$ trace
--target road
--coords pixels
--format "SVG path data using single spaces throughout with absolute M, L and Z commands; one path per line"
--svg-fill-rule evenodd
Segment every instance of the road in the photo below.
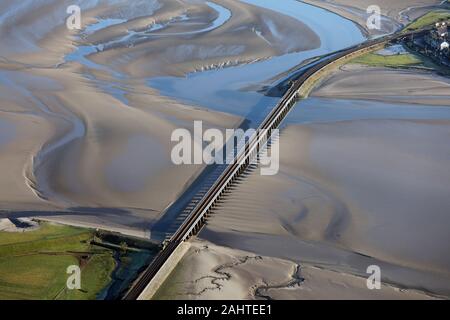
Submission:
M 361 44 L 329 55 L 313 63 L 309 66 L 295 79 L 291 80 L 291 85 L 274 109 L 270 112 L 258 128 L 257 132 L 245 145 L 238 153 L 233 163 L 229 164 L 217 180 L 203 197 L 178 229 L 166 243 L 164 247 L 147 268 L 135 282 L 128 292 L 123 297 L 124 300 L 136 300 L 145 289 L 150 282 L 167 260 L 182 242 L 197 234 L 204 225 L 210 211 L 219 199 L 233 183 L 238 176 L 243 173 L 270 139 L 272 131 L 277 128 L 300 97 L 299 90 L 305 82 L 324 68 L 336 61 L 361 52 L 367 51 L 380 45 L 404 39 L 413 35 L 419 35 L 429 30 L 421 30 L 402 34 L 399 33 L 368 41 Z

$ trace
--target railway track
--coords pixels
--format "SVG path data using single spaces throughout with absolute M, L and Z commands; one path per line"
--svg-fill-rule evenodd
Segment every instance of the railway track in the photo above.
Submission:
M 141 294 L 160 269 L 180 244 L 199 232 L 204 225 L 210 211 L 218 200 L 239 175 L 243 173 L 270 139 L 273 130 L 277 128 L 297 101 L 300 96 L 299 91 L 306 82 L 310 78 L 318 73 L 323 69 L 338 60 L 375 48 L 380 45 L 396 41 L 412 36 L 417 36 L 429 30 L 427 29 L 407 33 L 391 35 L 366 42 L 356 46 L 336 52 L 323 58 L 318 61 L 314 62 L 309 66 L 294 80 L 289 88 L 275 107 L 267 116 L 263 121 L 254 135 L 245 144 L 243 148 L 239 150 L 234 162 L 228 165 L 222 174 L 198 203 L 191 213 L 172 236 L 152 262 L 136 281 L 122 299 L 127 300 L 136 300 Z

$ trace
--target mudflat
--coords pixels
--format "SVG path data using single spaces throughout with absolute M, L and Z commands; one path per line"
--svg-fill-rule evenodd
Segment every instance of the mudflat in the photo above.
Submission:
M 318 267 L 317 273 L 327 277 L 336 272 L 367 278 L 366 270 L 369 265 L 379 265 L 386 286 L 417 289 L 435 296 L 448 296 L 450 292 L 450 261 L 446 254 L 450 238 L 447 226 L 449 222 L 450 195 L 446 186 L 450 180 L 449 167 L 450 152 L 447 143 L 450 132 L 450 85 L 448 79 L 428 70 L 377 68 L 355 65 L 347 65 L 331 75 L 313 92 L 311 98 L 299 102 L 287 117 L 280 136 L 280 174 L 270 177 L 260 176 L 258 170 L 249 174 L 224 201 L 200 236 L 205 239 L 219 245 Z M 334 291 L 315 290 L 318 297 Z M 345 292 L 352 295 L 359 290 L 352 288 Z M 334 292 L 337 299 L 343 293 Z
M 34 216 L 82 226 L 99 227 L 147 237 L 149 227 L 198 175 L 204 166 L 174 166 L 171 161 L 171 133 L 178 128 L 192 129 L 194 120 L 202 120 L 205 126 L 221 129 L 237 127 L 244 119 L 241 115 L 211 110 L 164 96 L 148 85 L 148 80 L 158 76 L 182 77 L 198 71 L 243 64 L 293 52 L 313 49 L 320 46 L 321 40 L 314 31 L 298 20 L 258 6 L 238 1 L 224 0 L 219 3 L 166 0 L 134 1 L 131 7 L 128 1 L 73 1 L 38 0 L 21 4 L 9 1 L 0 3 L 0 40 L 2 44 L 0 51 L 0 204 L 1 214 L 19 217 Z M 66 25 L 66 7 L 77 4 L 82 9 L 82 30 L 67 30 Z M 294 37 L 289 33 L 292 29 L 301 30 Z
M 353 21 L 359 25 L 368 35 L 377 35 L 394 32 L 413 21 L 430 10 L 440 7 L 442 1 L 438 0 L 410 0 L 406 1 L 398 0 L 380 0 L 375 2 L 370 0 L 333 0 L 329 1 L 321 0 L 305 0 L 305 2 L 321 7 L 336 13 Z M 367 12 L 368 8 L 375 5 L 379 7 L 382 15 L 381 22 L 381 30 L 370 30 L 367 26 L 367 21 L 374 11 Z

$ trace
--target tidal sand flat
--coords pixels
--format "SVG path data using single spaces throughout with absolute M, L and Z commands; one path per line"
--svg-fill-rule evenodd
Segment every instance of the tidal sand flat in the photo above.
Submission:
M 191 2 L 187 1 L 181 2 L 169 1 L 146 20 L 138 19 L 110 27 L 103 31 L 88 35 L 80 41 L 81 45 L 91 45 L 102 51 L 90 57 L 93 61 L 103 65 L 106 60 L 117 70 L 127 73 L 131 73 L 137 77 L 174 76 L 184 77 L 188 73 L 257 61 L 292 52 L 310 50 L 320 46 L 321 41 L 317 33 L 302 22 L 292 17 L 282 15 L 276 11 L 267 9 L 255 2 L 226 0 L 215 3 L 209 1 Z M 299 30 L 297 34 L 292 34 L 291 30 Z M 107 50 L 113 48 L 117 50 Z
M 114 61 L 97 64 L 87 53 L 97 52 L 98 46 L 82 39 L 96 38 L 99 43 L 111 40 L 107 30 L 135 20 L 153 26 L 156 19 L 166 20 L 155 13 L 160 10 L 176 17 L 180 12 L 191 11 L 208 26 L 210 20 L 217 19 L 214 5 L 198 4 L 194 6 L 177 2 L 138 1 L 131 7 L 124 1 L 99 4 L 81 1 L 83 28 L 79 33 L 65 29 L 65 9 L 69 2 L 51 1 L 35 1 L 19 6 L 12 3 L 3 4 L 5 13 L 2 17 L 2 35 L 8 46 L 2 46 L 1 96 L 2 132 L 1 148 L 2 158 L 1 206 L 4 211 L 16 215 L 39 215 L 76 224 L 103 227 L 108 223 L 115 230 L 123 226 L 124 230 L 136 229 L 144 236 L 150 222 L 162 212 L 179 194 L 201 168 L 195 166 L 177 167 L 170 162 L 170 137 L 173 130 L 179 127 L 191 128 L 194 118 L 217 128 L 238 126 L 242 118 L 198 108 L 161 97 L 134 74 L 116 71 Z M 218 24 L 203 32 L 207 33 L 222 26 Z M 6 30 L 14 30 L 16 37 L 12 37 Z M 102 48 L 104 53 L 115 48 Z
M 188 73 L 186 77 L 158 77 L 149 79 L 149 84 L 152 88 L 156 88 L 162 95 L 214 110 L 240 115 L 248 120 L 252 127 L 256 127 L 279 100 L 279 98 L 266 95 L 267 88 L 273 86 L 301 63 L 315 57 L 346 48 L 362 42 L 366 39 L 361 31 L 354 23 L 331 12 L 294 0 L 275 1 L 245 0 L 242 5 L 265 12 L 261 23 L 269 25 L 267 30 L 262 32 L 257 26 L 251 27 L 260 42 L 266 46 L 273 46 L 275 42 L 262 40 L 268 35 L 268 30 L 277 34 L 277 39 L 284 39 L 289 48 L 293 48 L 294 43 L 301 43 L 302 51 L 287 50 L 282 54 L 268 59 L 262 57 L 254 62 L 227 68 L 232 62 L 226 64 L 217 69 Z M 293 25 L 288 29 L 280 29 L 267 15 L 268 11 Z M 313 30 L 316 36 L 311 35 L 310 30 Z M 280 25 L 285 23 L 280 21 Z
M 356 22 L 368 35 L 375 36 L 382 34 L 395 32 L 432 9 L 439 8 L 443 2 L 442 0 L 410 0 L 406 1 L 400 0 L 380 0 L 376 1 L 366 0 L 333 0 L 329 1 L 321 0 L 305 0 L 305 2 L 313 4 L 341 15 Z M 380 30 L 372 29 L 368 29 L 367 22 L 373 12 L 368 13 L 367 11 L 370 6 L 378 6 L 382 13 Z
M 367 299 L 424 300 L 436 298 L 416 290 L 405 290 L 384 284 L 381 290 L 367 290 L 365 278 L 336 271 L 332 271 L 306 263 L 298 264 L 287 260 L 264 256 L 245 251 L 219 246 L 203 240 L 195 240 L 187 253 L 169 278 L 155 295 L 154 299 L 223 299 L 227 300 L 244 299 L 264 300 L 269 299 Z
M 257 123 L 276 103 L 277 98 L 265 97 L 261 89 L 275 77 L 311 57 L 361 42 L 365 38 L 353 23 L 327 11 L 299 2 L 289 0 L 282 6 L 259 1 L 177 1 L 139 0 L 130 5 L 128 1 L 74 1 L 36 0 L 23 3 L 5 2 L 1 3 L 0 94 L 0 174 L 0 207 L 2 217 L 39 217 L 80 226 L 97 227 L 148 237 L 151 226 L 194 180 L 202 170 L 204 166 L 174 166 L 170 158 L 172 131 L 178 128 L 192 129 L 194 120 L 203 120 L 204 127 L 233 128 L 250 119 Z M 82 30 L 67 30 L 66 25 L 68 5 L 80 5 Z M 311 15 L 322 15 L 330 26 L 331 33 L 313 19 Z
M 432 71 L 396 69 L 350 65 L 342 68 L 325 79 L 308 99 L 300 101 L 286 118 L 280 137 L 280 173 L 271 177 L 260 176 L 258 170 L 250 173 L 221 204 L 200 236 L 218 245 L 252 252 L 257 255 L 268 256 L 315 266 L 328 271 L 338 272 L 367 279 L 367 266 L 380 265 L 383 283 L 396 287 L 419 290 L 438 297 L 448 297 L 450 293 L 450 261 L 446 253 L 449 249 L 450 238 L 447 227 L 450 219 L 449 168 L 450 150 L 447 145 L 450 134 L 450 82 Z M 351 294 L 354 288 L 346 288 L 345 292 Z M 317 289 L 318 297 L 326 293 Z
M 447 106 L 450 99 L 450 78 L 438 75 L 435 71 L 431 70 L 409 68 L 397 69 L 363 65 L 359 64 L 351 64 L 342 67 L 340 71 L 333 74 L 326 78 L 321 85 L 312 95 L 313 97 L 347 99 L 352 99 L 382 101 L 388 103 L 399 103 L 411 105 L 426 105 Z

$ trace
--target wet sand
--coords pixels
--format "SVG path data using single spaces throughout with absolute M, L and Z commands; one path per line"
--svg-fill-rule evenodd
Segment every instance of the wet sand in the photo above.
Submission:
M 288 53 L 313 49 L 320 46 L 321 41 L 317 34 L 300 21 L 291 17 L 281 16 L 276 12 L 237 1 L 225 0 L 217 4 L 206 2 L 207 5 L 197 5 L 184 2 L 184 7 L 170 10 L 167 4 L 150 18 L 162 24 L 166 24 L 164 28 L 151 31 L 124 32 L 125 28 L 139 30 L 142 23 L 138 20 L 122 25 L 114 26 L 96 35 L 89 36 L 84 40 L 106 49 L 113 46 L 117 50 L 108 50 L 92 57 L 92 61 L 103 64 L 106 60 L 118 71 L 132 74 L 137 77 L 174 76 L 184 76 L 188 73 L 253 62 Z M 178 22 L 184 14 L 189 16 L 189 23 Z M 301 30 L 301 33 L 292 34 L 290 30 Z M 212 20 L 213 27 L 209 26 Z
M 299 102 L 285 121 L 280 138 L 280 174 L 270 177 L 260 176 L 258 170 L 250 173 L 223 201 L 199 236 L 218 245 L 291 261 L 301 265 L 306 264 L 351 276 L 366 277 L 366 268 L 370 265 L 381 266 L 383 282 L 396 287 L 415 289 L 439 296 L 450 296 L 450 260 L 447 255 L 450 238 L 447 227 L 450 220 L 449 166 L 450 150 L 447 145 L 450 134 L 450 85 L 447 79 L 427 71 L 413 70 L 396 70 L 355 66 L 347 66 L 332 75 L 317 88 L 309 99 Z M 350 286 L 347 290 L 336 292 L 325 286 L 319 286 L 311 297 L 339 297 L 359 293 L 358 289 Z
M 353 44 L 364 39 L 352 24 L 333 15 L 325 29 L 311 17 L 300 21 L 283 7 L 256 6 L 254 0 L 209 2 L 138 0 L 131 7 L 126 0 L 113 2 L 39 0 L 20 4 L 11 1 L 0 3 L 0 175 L 0 216 L 29 217 L 37 216 L 74 225 L 96 227 L 147 237 L 149 228 L 202 170 L 201 166 L 176 167 L 170 163 L 170 135 L 176 127 L 192 128 L 193 120 L 203 120 L 206 127 L 229 128 L 238 126 L 251 112 L 257 120 L 277 99 L 264 97 L 259 91 L 275 77 L 305 59 Z M 421 292 L 399 292 L 396 286 L 450 296 L 448 246 L 448 165 L 448 141 L 450 116 L 448 110 L 448 80 L 427 72 L 375 69 L 369 71 L 360 67 L 351 67 L 331 76 L 311 98 L 299 104 L 287 121 L 281 139 L 281 173 L 274 177 L 261 177 L 253 172 L 224 203 L 200 236 L 220 245 L 232 247 L 243 252 L 210 245 L 214 249 L 199 260 L 188 254 L 187 276 L 196 265 L 200 276 L 238 256 L 261 255 L 254 263 L 239 269 L 223 297 L 229 297 L 234 289 L 242 297 L 276 297 L 315 298 L 358 297 L 427 298 Z M 382 293 L 363 290 L 365 270 L 369 264 L 381 265 L 384 285 Z M 78 33 L 65 29 L 65 7 L 75 3 L 82 5 L 84 30 Z M 304 265 L 302 277 L 310 280 L 308 290 L 286 291 L 281 284 L 290 281 L 297 264 Z M 390 2 L 386 14 L 393 21 L 383 32 L 394 30 L 402 20 L 395 17 L 406 8 L 404 2 Z M 207 93 L 197 90 L 207 82 L 213 82 Z M 426 5 L 436 2 L 418 1 L 407 5 Z M 207 291 L 207 297 L 217 297 L 217 291 Z M 351 288 L 343 294 L 340 285 Z
M 201 104 L 162 94 L 159 89 L 149 86 L 149 80 L 159 76 L 184 78 L 189 74 L 200 74 L 206 70 L 217 70 L 283 55 L 316 49 L 323 44 L 316 32 L 297 19 L 266 8 L 243 2 L 227 0 L 217 2 L 137 0 L 130 6 L 128 1 L 75 1 L 37 0 L 24 3 L 6 2 L 0 3 L 0 41 L 0 134 L 0 216 L 36 216 L 60 222 L 106 229 L 148 237 L 148 231 L 154 223 L 202 170 L 202 166 L 174 166 L 170 159 L 172 130 L 180 127 L 192 130 L 193 120 L 204 120 L 204 128 L 211 127 L 220 129 L 237 127 L 244 119 L 245 113 L 233 112 L 225 107 L 211 109 L 207 103 Z M 65 27 L 66 7 L 78 3 L 82 10 L 82 31 L 70 31 Z M 263 81 L 256 73 L 245 85 L 258 87 L 252 80 Z M 230 95 L 243 89 L 239 87 L 227 91 Z M 261 100 L 262 94 L 253 94 L 253 101 Z M 266 103 L 261 112 L 273 104 Z M 283 64 L 271 77 L 284 68 Z M 302 31 L 293 35 L 292 29 Z
M 409 69 L 394 69 L 370 67 L 355 64 L 351 64 L 342 67 L 339 71 L 332 74 L 322 81 L 320 86 L 311 96 L 318 97 L 344 99 L 377 100 L 378 101 L 410 104 L 447 106 L 450 99 L 450 78 L 437 75 L 436 72 L 427 70 Z
M 15 219 L 11 219 L 3 218 L 5 219 L 0 219 L 0 231 L 3 232 L 17 232 L 19 233 L 33 231 L 39 229 L 40 227 L 39 223 L 30 219 L 26 218 Z
M 366 33 L 372 36 L 395 32 L 427 12 L 439 6 L 443 2 L 439 0 L 410 0 L 406 1 L 400 0 L 381 0 L 376 1 L 366 0 L 334 0 L 330 1 L 320 0 L 305 0 L 305 2 L 324 8 L 356 22 Z M 376 5 L 380 7 L 382 16 L 381 25 L 381 30 L 369 30 L 367 26 L 367 21 L 371 15 L 367 13 L 367 8 L 372 5 Z
M 215 245 L 207 241 L 196 240 L 191 247 L 171 276 L 156 294 L 155 299 L 256 299 L 260 300 L 271 299 L 299 299 L 376 299 L 415 300 L 434 299 L 438 298 L 417 290 L 405 290 L 383 283 L 381 290 L 368 290 L 366 284 L 367 278 L 352 275 L 337 271 L 332 271 L 306 263 L 297 264 L 287 260 L 258 255 L 250 252 Z

